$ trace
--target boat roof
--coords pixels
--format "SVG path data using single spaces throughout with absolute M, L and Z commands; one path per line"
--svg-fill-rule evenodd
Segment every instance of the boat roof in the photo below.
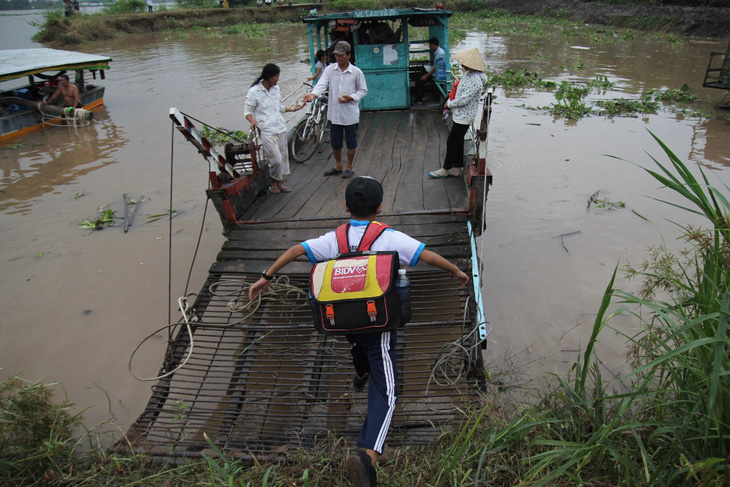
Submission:
M 404 17 L 411 17 L 440 15 L 451 16 L 452 12 L 448 10 L 433 8 L 405 8 L 403 9 L 389 9 L 367 10 L 353 11 L 311 16 L 304 19 L 304 22 L 315 23 L 336 19 L 350 18 L 353 19 L 384 19 Z
M 34 49 L 0 50 L 0 81 L 6 81 L 51 70 L 109 69 L 110 57 L 78 52 L 44 48 L 32 48 Z

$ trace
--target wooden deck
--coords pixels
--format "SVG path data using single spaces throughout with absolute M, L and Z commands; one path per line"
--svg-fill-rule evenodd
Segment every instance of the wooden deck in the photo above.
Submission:
M 330 146 L 326 146 L 305 164 L 292 163 L 292 172 L 286 183 L 294 189 L 291 194 L 263 195 L 244 215 L 245 222 L 229 228 L 228 238 L 210 269 L 208 278 L 192 307 L 196 316 L 190 326 L 195 341 L 191 352 L 187 327 L 181 326 L 170 343 L 161 371 L 171 371 L 190 355 L 184 366 L 155 385 L 150 402 L 128 434 L 133 446 L 160 455 L 193 455 L 207 447 L 203 432 L 231 455 L 280 455 L 293 448 L 312 447 L 335 436 L 354 446 L 367 406 L 367 393 L 354 393 L 349 389 L 352 373 L 349 345 L 344 337 L 320 335 L 314 331 L 307 297 L 310 263 L 299 258 L 279 273 L 304 290 L 304 296 L 288 301 L 264 301 L 254 315 L 245 319 L 230 304 L 246 304 L 245 288 L 288 247 L 327 232 L 346 219 L 343 196 L 349 179 L 322 176 L 322 172 L 333 165 Z M 412 283 L 413 322 L 398 331 L 399 382 L 400 397 L 388 439 L 389 446 L 428 444 L 453 422 L 455 411 L 474 399 L 474 392 L 484 381 L 473 287 L 462 288 L 444 272 L 420 264 L 408 272 Z M 425 174 L 440 167 L 448 131 L 435 110 L 366 113 L 362 116 L 355 169 L 356 175 L 369 175 L 381 181 L 385 189 L 384 214 L 378 219 L 425 242 L 428 247 L 449 259 L 474 276 L 467 208 L 468 197 L 464 178 L 430 180 Z
M 463 178 L 432 180 L 425 173 L 439 168 L 444 157 L 448 130 L 437 111 L 433 110 L 415 111 L 366 112 L 362 116 L 358 131 L 359 145 L 354 167 L 356 175 L 367 175 L 379 180 L 384 188 L 383 214 L 462 208 L 468 204 Z M 340 177 L 323 177 L 323 171 L 334 166 L 331 148 L 327 142 L 329 135 L 325 135 L 324 143 L 310 160 L 303 164 L 291 162 L 291 174 L 285 183 L 293 188 L 293 193 L 282 195 L 268 195 L 260 200 L 244 215 L 246 219 L 259 220 L 273 219 L 280 220 L 291 220 L 334 217 L 345 217 L 344 196 L 346 186 L 349 181 Z

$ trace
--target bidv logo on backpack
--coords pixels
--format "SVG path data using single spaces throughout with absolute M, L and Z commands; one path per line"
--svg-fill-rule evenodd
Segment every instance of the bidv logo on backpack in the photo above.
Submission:
M 394 251 L 376 252 L 366 250 L 387 226 L 375 222 L 369 225 L 361 241 L 358 251 L 341 253 L 336 259 L 322 262 L 315 265 L 311 273 L 310 286 L 315 326 L 318 331 L 328 334 L 351 334 L 392 330 L 397 328 L 401 321 L 400 310 L 400 302 L 395 285 L 399 267 L 398 253 Z M 349 224 L 339 227 L 336 231 L 340 250 L 348 249 L 347 234 Z

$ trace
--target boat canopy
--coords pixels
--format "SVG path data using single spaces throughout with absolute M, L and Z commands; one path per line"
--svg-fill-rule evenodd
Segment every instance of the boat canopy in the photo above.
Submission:
M 351 62 L 359 67 L 365 74 L 368 86 L 368 95 L 359 103 L 362 110 L 373 110 L 409 108 L 411 104 L 411 84 L 429 62 L 418 58 L 429 58 L 429 38 L 438 37 L 440 47 L 445 50 L 445 65 L 450 67 L 449 38 L 449 18 L 453 12 L 440 8 L 407 8 L 395 9 L 366 10 L 308 16 L 304 21 L 307 25 L 311 65 L 314 70 L 315 54 L 320 49 L 325 51 L 337 41 L 347 40 L 353 47 Z M 446 96 L 451 86 L 451 75 L 447 71 L 446 78 L 436 81 L 436 85 L 442 96 Z
M 33 48 L 35 49 L 0 50 L 0 81 L 7 81 L 52 70 L 69 70 L 73 71 L 86 70 L 108 70 L 111 58 L 104 56 L 46 48 Z

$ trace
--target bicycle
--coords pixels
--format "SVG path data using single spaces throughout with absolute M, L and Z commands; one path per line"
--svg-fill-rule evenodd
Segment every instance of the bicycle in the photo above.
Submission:
M 294 133 L 289 143 L 290 154 L 293 160 L 299 163 L 303 163 L 310 159 L 317 149 L 323 138 L 327 121 L 327 106 L 328 98 L 326 93 L 314 99 L 311 111 L 308 117 L 300 121 L 294 129 Z

